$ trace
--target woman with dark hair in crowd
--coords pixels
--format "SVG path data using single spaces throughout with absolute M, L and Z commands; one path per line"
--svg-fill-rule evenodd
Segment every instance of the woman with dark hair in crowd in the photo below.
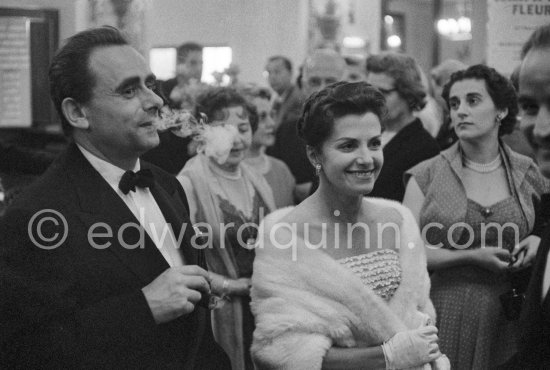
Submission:
M 272 191 L 263 176 L 255 171 L 243 162 L 258 123 L 255 108 L 233 88 L 219 87 L 210 89 L 197 97 L 197 117 L 204 113 L 208 119 L 200 138 L 199 153 L 188 161 L 178 177 L 188 197 L 191 219 L 195 223 L 202 223 L 210 225 L 201 231 L 208 242 L 205 249 L 206 261 L 212 276 L 212 291 L 227 298 L 213 312 L 213 329 L 215 338 L 230 357 L 233 369 L 253 369 L 249 352 L 254 328 L 254 319 L 250 311 L 250 280 L 255 252 L 254 247 L 257 235 L 257 226 L 262 216 L 275 209 Z
M 458 142 L 434 158 L 423 162 L 406 173 L 408 181 L 404 204 L 410 208 L 418 221 L 427 245 L 428 268 L 433 271 L 431 296 L 437 312 L 441 349 L 449 356 L 453 369 L 487 369 L 505 362 L 516 351 L 515 334 L 517 323 L 513 320 L 521 299 L 512 288 L 520 289 L 518 276 L 510 273 L 532 265 L 541 238 L 531 235 L 535 218 L 535 207 L 542 193 L 548 191 L 548 184 L 532 160 L 513 151 L 501 141 L 501 136 L 514 130 L 518 108 L 516 93 L 510 82 L 492 68 L 482 65 L 476 65 L 453 74 L 443 91 Z
M 299 125 L 299 134 L 307 142 L 307 154 L 319 177 L 319 188 L 298 206 L 275 211 L 264 220 L 256 252 L 252 282 L 252 308 L 256 321 L 252 354 L 257 369 L 294 369 L 353 368 L 372 369 L 431 368 L 429 363 L 437 363 L 444 370 L 448 362 L 438 349 L 436 328 L 430 324 L 435 319 L 433 307 L 429 297 L 429 283 L 423 246 L 414 218 L 406 208 L 395 202 L 382 199 L 362 197 L 372 190 L 383 163 L 380 120 L 386 111 L 384 95 L 366 82 L 337 82 L 312 95 L 306 103 Z M 393 232 L 384 232 L 384 228 L 391 228 Z

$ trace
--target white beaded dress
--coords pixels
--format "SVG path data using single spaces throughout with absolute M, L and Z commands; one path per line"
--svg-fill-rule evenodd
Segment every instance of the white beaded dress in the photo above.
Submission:
M 399 261 L 399 256 L 394 250 L 386 249 L 371 252 L 355 256 L 343 258 L 337 261 L 351 270 L 360 278 L 364 285 L 371 289 L 379 296 L 387 301 L 392 298 L 401 281 L 401 269 Z

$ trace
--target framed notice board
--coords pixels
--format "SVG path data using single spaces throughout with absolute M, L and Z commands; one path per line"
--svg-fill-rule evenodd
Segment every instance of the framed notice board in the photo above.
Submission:
M 0 128 L 30 128 L 42 131 L 56 131 L 58 126 L 56 113 L 50 100 L 48 76 L 48 67 L 58 45 L 58 11 L 47 9 L 34 9 L 0 8 L 0 87 Z

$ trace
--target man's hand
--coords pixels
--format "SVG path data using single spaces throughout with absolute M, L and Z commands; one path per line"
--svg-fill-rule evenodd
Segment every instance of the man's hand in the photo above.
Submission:
M 157 324 L 165 323 L 192 312 L 201 298 L 201 293 L 210 294 L 209 276 L 207 271 L 197 266 L 182 266 L 167 269 L 153 281 L 142 289 L 142 291 L 148 303 L 154 318 Z

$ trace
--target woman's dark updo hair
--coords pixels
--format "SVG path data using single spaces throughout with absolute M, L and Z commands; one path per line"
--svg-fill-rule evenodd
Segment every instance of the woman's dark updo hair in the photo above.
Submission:
M 386 114 L 386 103 L 383 94 L 373 86 L 365 82 L 336 82 L 313 94 L 308 98 L 304 105 L 302 115 L 298 123 L 298 134 L 308 145 L 318 150 L 331 134 L 333 129 L 335 120 L 348 115 L 360 115 L 370 112 L 374 114 L 380 119 Z
M 201 113 L 207 115 L 209 123 L 214 118 L 214 114 L 226 108 L 237 106 L 241 106 L 248 114 L 252 132 L 255 132 L 258 126 L 258 116 L 257 111 L 254 105 L 250 103 L 247 99 L 234 88 L 230 87 L 210 87 L 199 95 L 196 100 L 196 117 L 199 117 Z
M 466 69 L 453 73 L 449 81 L 444 87 L 442 95 L 450 111 L 449 100 L 450 90 L 455 83 L 467 79 L 472 79 L 485 81 L 486 88 L 496 108 L 500 110 L 508 109 L 508 114 L 502 120 L 498 132 L 499 137 L 513 132 L 517 121 L 518 110 L 518 101 L 516 92 L 510 80 L 499 73 L 493 68 L 481 64 L 477 64 Z

